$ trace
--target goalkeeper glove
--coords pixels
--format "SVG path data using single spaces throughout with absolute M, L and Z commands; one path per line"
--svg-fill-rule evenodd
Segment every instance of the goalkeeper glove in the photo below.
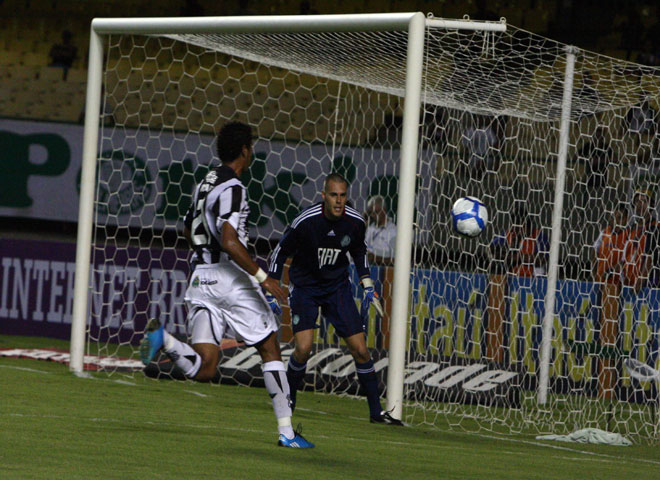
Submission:
M 280 305 L 278 301 L 270 292 L 266 292 L 265 295 L 267 301 L 270 308 L 273 312 L 273 313 L 277 315 L 281 315 L 282 314 L 282 310 Z
M 384 314 L 381 304 L 379 300 L 379 296 L 375 289 L 372 279 L 368 277 L 364 277 L 361 282 L 363 287 L 363 298 L 361 306 L 361 311 L 362 315 L 367 315 L 369 307 L 373 304 L 381 318 Z

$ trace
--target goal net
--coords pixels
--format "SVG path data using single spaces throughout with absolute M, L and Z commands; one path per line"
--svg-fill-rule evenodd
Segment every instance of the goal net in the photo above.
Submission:
M 660 77 L 657 70 L 578 50 L 508 25 L 505 33 L 426 27 L 414 207 L 414 234 L 404 379 L 404 421 L 473 431 L 565 433 L 592 426 L 642 440 L 658 439 L 659 303 L 655 197 L 660 169 L 660 145 L 656 132 Z M 187 244 L 182 237 L 182 221 L 195 185 L 215 162 L 214 133 L 228 120 L 249 122 L 255 133 L 255 160 L 243 178 L 250 200 L 250 249 L 263 263 L 297 212 L 319 200 L 324 177 L 334 171 L 349 179 L 351 204 L 366 215 L 379 196 L 389 222 L 397 222 L 408 35 L 406 31 L 328 31 L 320 33 L 114 34 L 104 36 L 103 105 L 96 184 L 89 320 L 87 327 L 88 349 L 103 355 L 138 358 L 136 348 L 148 319 L 158 315 L 171 333 L 186 338 L 184 294 L 189 276 Z M 320 317 L 305 388 L 334 393 L 358 394 L 354 363 L 332 328 Z M 394 252 L 379 246 L 371 270 L 384 299 L 387 315 L 367 319 L 367 339 L 385 392 L 388 355 Z M 452 202 L 465 195 L 478 197 L 488 208 L 491 221 L 480 237 L 469 239 L 456 235 L 449 222 Z M 227 341 L 219 369 L 218 380 L 260 385 L 259 360 L 255 350 Z M 540 386 L 544 319 L 552 324 L 546 384 Z M 284 308 L 281 336 L 285 358 L 291 351 L 290 312 Z M 155 376 L 179 376 L 163 357 L 146 370 Z M 550 290 L 555 299 L 546 316 L 546 299 Z M 569 51 L 575 57 L 574 69 L 566 69 Z M 555 194 L 559 186 L 563 207 L 558 209 Z M 547 398 L 539 401 L 539 389 L 547 389 Z M 566 155 L 562 161 L 562 130 Z M 573 85 L 564 97 L 565 82 Z

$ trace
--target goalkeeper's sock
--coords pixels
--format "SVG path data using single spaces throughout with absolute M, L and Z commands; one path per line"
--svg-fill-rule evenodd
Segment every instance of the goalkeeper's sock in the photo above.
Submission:
M 283 361 L 271 361 L 263 364 L 264 380 L 266 389 L 272 401 L 274 412 L 278 422 L 278 431 L 289 439 L 293 439 L 295 435 L 292 426 L 291 420 L 292 412 L 289 403 L 289 386 L 285 372 Z
M 372 359 L 367 362 L 363 363 L 356 362 L 356 369 L 358 376 L 359 382 L 364 390 L 365 390 L 371 417 L 379 417 L 382 411 L 378 389 L 378 380 Z
M 295 409 L 296 395 L 298 390 L 306 374 L 307 363 L 300 363 L 296 361 L 293 356 L 289 356 L 287 371 L 286 373 L 290 389 L 290 396 L 292 403 Z
M 163 335 L 163 350 L 166 354 L 183 372 L 186 377 L 193 379 L 199 371 L 202 363 L 201 358 L 188 344 L 180 341 L 165 331 Z

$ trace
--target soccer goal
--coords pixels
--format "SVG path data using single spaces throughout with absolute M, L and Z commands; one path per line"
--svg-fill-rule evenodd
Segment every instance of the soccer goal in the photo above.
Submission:
M 642 211 L 633 203 L 646 191 L 652 215 L 660 167 L 656 131 L 660 78 L 659 71 L 570 47 L 499 22 L 440 19 L 418 13 L 387 14 L 151 19 L 96 19 L 92 21 L 70 369 L 82 373 L 85 350 L 113 357 L 137 357 L 136 346 L 150 317 L 159 316 L 171 333 L 186 336 L 183 297 L 189 273 L 181 220 L 190 202 L 193 187 L 214 163 L 214 133 L 223 123 L 236 119 L 251 124 L 256 132 L 255 159 L 244 179 L 251 204 L 251 249 L 263 263 L 288 224 L 300 210 L 319 200 L 324 176 L 336 171 L 350 180 L 350 202 L 365 213 L 371 199 L 379 195 L 397 231 L 394 251 L 373 262 L 372 273 L 386 302 L 384 319 L 372 312 L 367 325 L 368 340 L 390 409 L 409 422 L 474 431 L 566 433 L 589 426 L 617 432 L 645 441 L 658 439 L 658 386 L 648 373 L 659 370 L 660 296 L 655 274 L 657 236 L 643 228 L 603 259 L 594 254 L 602 230 L 622 205 L 633 227 Z M 322 317 L 305 383 L 308 389 L 354 395 L 358 388 L 351 356 Z M 478 197 L 487 207 L 491 221 L 481 236 L 471 239 L 457 236 L 449 221 L 452 202 L 465 195 Z M 227 341 L 218 374 L 219 381 L 259 385 L 258 356 L 254 350 Z M 164 358 L 148 369 L 156 376 L 178 376 Z M 284 310 L 281 336 L 286 357 L 291 336 L 289 312 Z

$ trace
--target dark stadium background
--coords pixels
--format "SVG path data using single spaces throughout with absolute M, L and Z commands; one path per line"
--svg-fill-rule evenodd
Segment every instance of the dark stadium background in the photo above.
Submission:
M 97 17 L 208 15 L 248 15 L 295 14 L 306 12 L 327 14 L 408 11 L 430 12 L 439 17 L 460 18 L 467 14 L 473 19 L 494 20 L 503 16 L 513 25 L 550 38 L 614 57 L 654 65 L 660 63 L 658 7 L 656 2 L 610 1 L 538 1 L 534 0 L 490 1 L 462 1 L 340 0 L 336 2 L 308 1 L 263 1 L 237 0 L 220 2 L 205 0 L 164 0 L 156 2 L 141 0 L 0 0 L 0 118 L 49 121 L 79 124 L 84 105 L 90 20 Z M 38 219 L 0 217 L 0 237 L 49 235 L 52 239 L 75 240 L 76 224 Z M 60 41 L 63 30 L 69 30 L 78 53 L 66 81 L 61 79 L 61 69 L 47 66 L 50 47 Z M 0 162 L 0 175 L 8 159 L 3 156 Z
M 203 0 L 122 1 L 118 0 L 0 0 L 0 120 L 24 120 L 32 122 L 52 122 L 80 126 L 85 100 L 90 21 L 96 17 L 104 17 L 208 15 L 212 16 L 317 13 L 325 14 L 410 11 L 432 12 L 436 17 L 461 18 L 466 15 L 479 20 L 496 20 L 504 16 L 510 24 L 549 38 L 614 57 L 651 65 L 660 65 L 660 46 L 657 41 L 660 36 L 659 8 L 654 2 L 586 1 L 557 0 L 553 1 L 399 1 L 375 0 L 323 2 L 318 0 L 305 2 L 235 0 L 222 2 Z M 0 216 L 0 239 L 47 239 L 75 243 L 76 223 L 30 217 L 29 208 L 26 214 L 19 216 Z M 60 41 L 64 30 L 70 31 L 78 53 L 64 81 L 61 69 L 48 66 L 51 46 Z M 11 196 L 11 186 L 2 182 L 2 176 L 13 168 L 11 137 L 0 135 L 0 190 L 0 208 L 4 199 Z M 184 247 L 173 231 L 165 234 L 165 244 Z M 568 272 L 572 266 L 568 263 L 564 275 L 579 277 Z M 478 258 L 468 258 L 465 262 L 479 262 Z

